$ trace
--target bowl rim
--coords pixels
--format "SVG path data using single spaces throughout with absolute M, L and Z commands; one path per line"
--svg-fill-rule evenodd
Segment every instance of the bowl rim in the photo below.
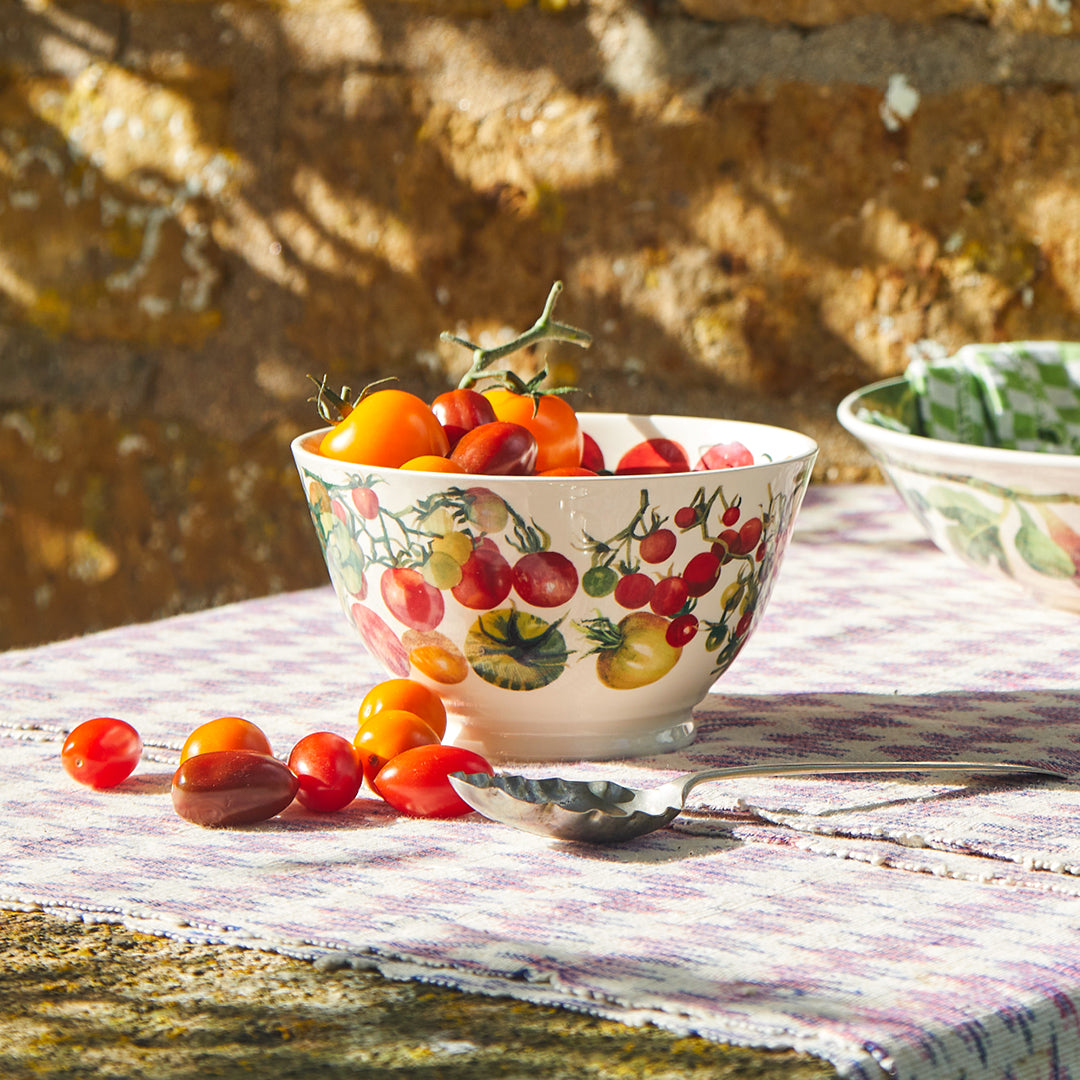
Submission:
M 594 476 L 564 476 L 460 474 L 419 470 L 410 470 L 408 476 L 449 479 L 457 475 L 483 477 L 500 482 L 527 483 L 541 481 L 552 483 L 639 482 L 645 477 L 702 477 L 721 474 L 734 475 L 776 466 L 813 462 L 820 451 L 820 446 L 814 438 L 793 428 L 725 417 L 652 413 L 579 411 L 576 415 L 583 420 L 591 417 L 639 419 L 652 422 L 699 422 L 728 424 L 740 429 L 749 429 L 759 433 L 776 432 L 803 442 L 802 449 L 773 459 L 758 461 L 751 465 L 683 472 L 640 474 L 598 474 Z M 376 472 L 398 473 L 402 470 L 387 467 L 359 465 L 321 456 L 304 443 L 331 430 L 332 424 L 301 433 L 290 440 L 294 456 L 298 453 L 308 455 L 320 461 L 343 467 L 369 469 Z
M 1080 470 L 1080 456 L 960 443 L 912 433 L 899 432 L 859 418 L 856 412 L 858 401 L 872 393 L 902 385 L 907 381 L 903 375 L 877 381 L 850 392 L 841 400 L 836 411 L 837 419 L 845 429 L 871 449 L 890 450 L 898 454 L 914 452 L 920 455 L 932 454 L 957 462 L 1006 465 L 1012 467 L 1035 466 Z

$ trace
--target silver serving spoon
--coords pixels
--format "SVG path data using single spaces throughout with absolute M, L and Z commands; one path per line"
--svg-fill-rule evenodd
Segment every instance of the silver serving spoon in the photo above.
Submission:
M 669 824 L 683 809 L 690 790 L 706 781 L 761 776 L 791 776 L 813 774 L 924 772 L 962 772 L 992 775 L 1021 775 L 1067 779 L 1067 775 L 1050 769 L 1008 763 L 903 761 L 887 762 L 845 762 L 774 763 L 712 769 L 691 773 L 662 786 L 644 790 L 628 788 L 610 781 L 576 781 L 557 778 L 532 779 L 517 775 L 450 773 L 449 782 L 465 802 L 486 817 L 521 830 L 564 840 L 594 843 L 615 843 L 641 836 Z

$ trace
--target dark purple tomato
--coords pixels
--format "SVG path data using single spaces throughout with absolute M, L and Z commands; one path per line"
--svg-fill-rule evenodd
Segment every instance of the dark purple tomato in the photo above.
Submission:
M 497 418 L 490 401 L 480 392 L 465 388 L 459 388 L 439 395 L 432 401 L 432 410 L 446 432 L 452 451 L 465 433 L 484 424 L 495 422 Z
M 578 586 L 578 574 L 572 562 L 565 556 L 557 552 L 545 551 L 524 555 L 513 566 L 513 587 L 523 601 L 537 607 L 547 608 L 559 606 L 569 601 L 574 595 Z
M 271 756 L 250 750 L 223 750 L 190 757 L 179 766 L 172 780 L 172 800 L 179 817 L 206 828 L 257 823 L 276 816 L 293 801 L 299 788 L 299 780 L 286 764 Z
M 494 421 L 472 429 L 464 434 L 449 457 L 468 473 L 487 475 L 531 475 L 534 471 L 538 454 L 538 444 L 533 434 L 522 425 L 507 421 Z

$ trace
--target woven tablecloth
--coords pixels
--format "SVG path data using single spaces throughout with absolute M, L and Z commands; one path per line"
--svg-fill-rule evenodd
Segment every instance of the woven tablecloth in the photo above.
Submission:
M 723 782 L 698 788 L 675 826 L 622 847 L 593 848 L 547 841 L 471 816 L 451 821 L 412 820 L 363 795 L 340 815 L 315 815 L 295 805 L 271 822 L 243 829 L 204 831 L 173 813 L 168 786 L 185 734 L 214 715 L 242 715 L 262 726 L 282 756 L 303 733 L 324 728 L 352 735 L 359 698 L 380 678 L 326 588 L 268 598 L 0 655 L 0 740 L 8 767 L 0 794 L 0 905 L 116 921 L 156 933 L 277 950 L 325 965 L 371 966 L 388 975 L 550 1004 L 737 1044 L 804 1050 L 832 1062 L 843 1075 L 928 1080 L 1026 1080 L 1080 1075 L 1080 784 L 847 777 Z M 1080 774 L 1080 620 L 1037 605 L 1009 585 L 977 576 L 930 545 L 889 487 L 812 487 L 769 607 L 752 641 L 700 708 L 699 740 L 679 754 L 632 762 L 580 763 L 530 770 L 654 784 L 686 769 L 771 760 L 825 758 L 985 758 L 1048 765 Z M 113 792 L 93 792 L 68 780 L 57 757 L 65 731 L 93 715 L 119 715 L 139 728 L 147 748 L 137 773 Z

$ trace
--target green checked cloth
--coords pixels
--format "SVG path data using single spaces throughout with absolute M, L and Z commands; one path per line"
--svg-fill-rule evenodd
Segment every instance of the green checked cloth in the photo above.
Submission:
M 1080 453 L 1080 343 L 1042 342 L 1020 342 L 999 344 L 971 344 L 960 349 L 953 357 L 937 358 L 923 354 L 911 359 L 905 375 L 915 395 L 922 435 L 948 441 L 1049 453 Z

